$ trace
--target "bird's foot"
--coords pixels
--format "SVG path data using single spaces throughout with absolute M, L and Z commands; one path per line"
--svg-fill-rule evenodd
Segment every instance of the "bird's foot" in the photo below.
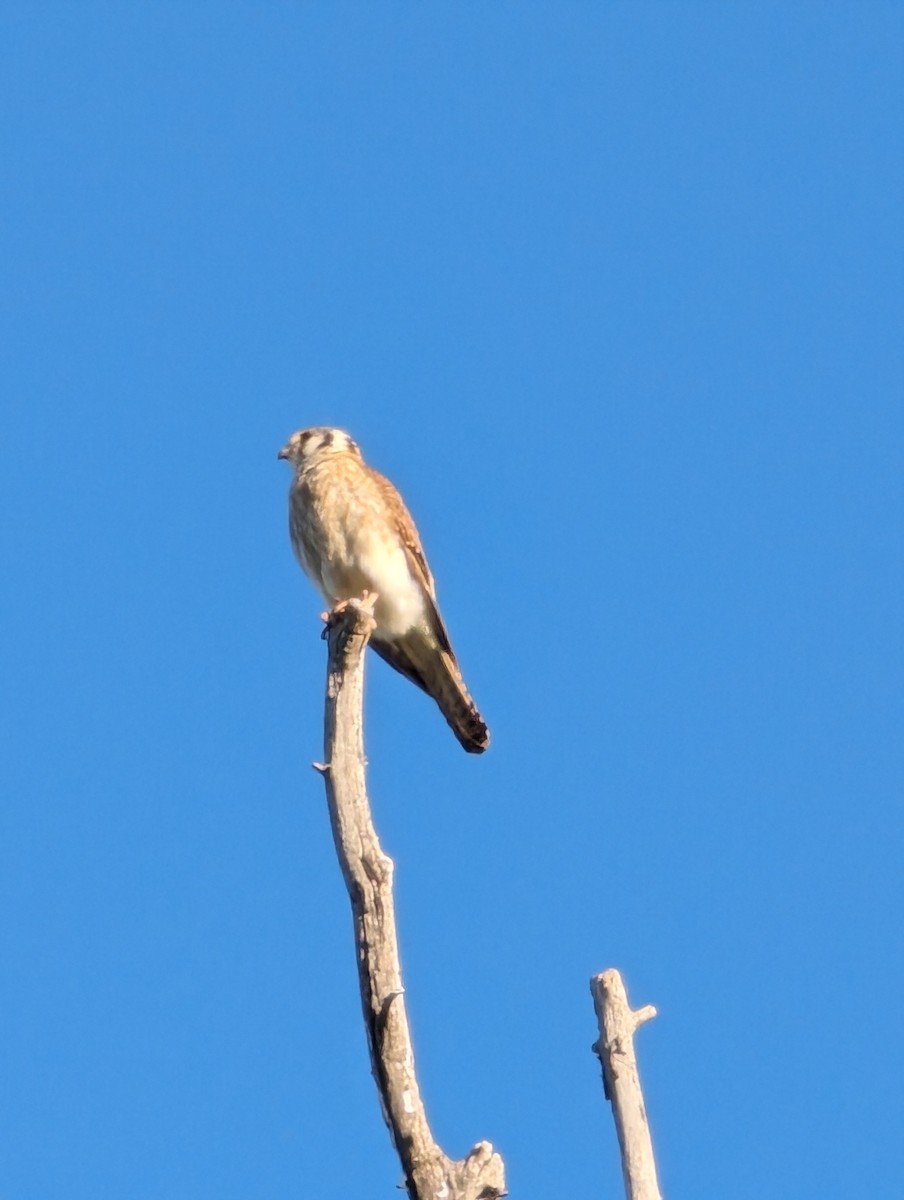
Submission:
M 330 611 L 321 613 L 321 618 L 324 622 L 324 628 L 321 636 L 325 640 L 336 622 L 350 606 L 366 612 L 372 616 L 378 597 L 378 592 L 365 591 L 360 597 L 351 597 L 336 603 Z

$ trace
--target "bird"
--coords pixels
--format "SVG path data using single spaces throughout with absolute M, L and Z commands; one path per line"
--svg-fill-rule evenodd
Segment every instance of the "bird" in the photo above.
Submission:
M 434 699 L 464 750 L 478 755 L 489 747 L 489 731 L 465 685 L 437 602 L 435 584 L 414 522 L 395 485 L 365 462 L 357 444 L 345 430 L 319 425 L 294 432 L 276 456 L 292 465 L 293 477 L 289 491 L 289 528 L 292 547 L 301 567 L 333 611 L 366 594 L 373 596 L 375 625 L 370 644 L 380 657 Z

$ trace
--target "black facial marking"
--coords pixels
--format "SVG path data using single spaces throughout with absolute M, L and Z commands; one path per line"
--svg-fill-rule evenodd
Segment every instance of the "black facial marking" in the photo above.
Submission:
M 334 430 L 328 430 L 321 441 L 321 448 L 328 448 L 333 445 L 334 437 Z

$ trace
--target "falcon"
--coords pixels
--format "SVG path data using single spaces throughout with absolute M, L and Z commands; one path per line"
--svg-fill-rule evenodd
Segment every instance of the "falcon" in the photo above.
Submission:
M 277 455 L 292 465 L 294 474 L 289 493 L 289 525 L 292 548 L 300 564 L 332 610 L 366 593 L 375 594 L 374 612 L 376 626 L 369 643 L 384 660 L 433 698 L 466 752 L 482 753 L 489 745 L 489 731 L 466 688 L 437 604 L 434 581 L 413 521 L 398 491 L 388 479 L 366 464 L 356 443 L 345 431 L 327 427 L 313 427 L 295 432 Z

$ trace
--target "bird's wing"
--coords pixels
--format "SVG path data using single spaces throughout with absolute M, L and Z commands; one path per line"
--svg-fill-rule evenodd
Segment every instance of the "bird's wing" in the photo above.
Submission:
M 390 481 L 374 470 L 374 479 L 404 548 L 410 571 L 421 586 L 428 609 L 431 630 L 414 627 L 401 637 L 391 640 L 371 639 L 372 648 L 391 666 L 422 689 L 435 700 L 462 746 L 471 753 L 482 753 L 489 744 L 489 732 L 465 685 L 436 601 L 434 581 L 425 557 L 415 525 L 400 495 Z
M 436 638 L 442 650 L 455 660 L 448 633 L 436 602 L 434 580 L 422 548 L 415 524 L 398 491 L 390 481 L 378 472 L 371 469 L 381 495 L 390 513 L 401 540 L 411 572 L 423 589 Z M 425 687 L 412 672 L 392 663 L 399 670 L 420 686 Z M 390 660 L 384 653 L 383 658 Z

